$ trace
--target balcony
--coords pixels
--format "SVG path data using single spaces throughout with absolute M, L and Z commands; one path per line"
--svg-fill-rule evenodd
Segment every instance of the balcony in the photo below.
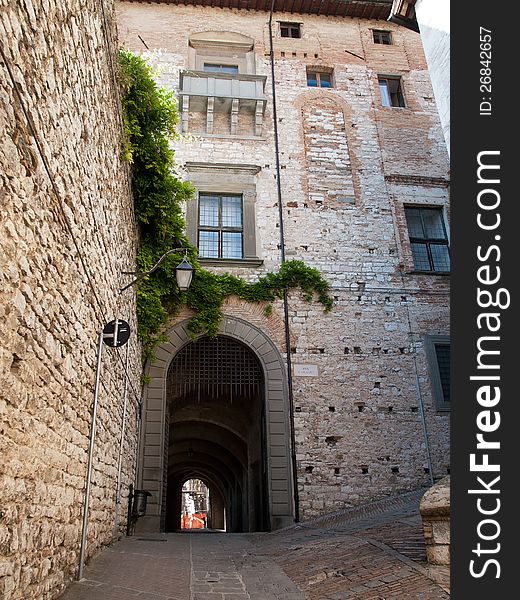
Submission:
M 267 99 L 265 95 L 265 89 L 266 77 L 256 75 L 220 73 L 190 70 L 180 72 L 180 88 L 179 93 L 180 101 L 182 132 L 187 133 L 189 129 L 190 114 L 199 113 L 205 114 L 205 134 L 215 134 L 215 114 L 222 114 L 229 115 L 228 128 L 227 133 L 233 136 L 239 135 L 241 128 L 239 124 L 239 118 L 252 122 L 252 134 L 257 137 L 262 135 L 263 117 Z

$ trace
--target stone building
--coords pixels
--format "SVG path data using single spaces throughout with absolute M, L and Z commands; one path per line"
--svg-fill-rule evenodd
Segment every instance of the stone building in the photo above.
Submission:
M 265 530 L 425 485 L 449 473 L 449 189 L 447 153 L 419 34 L 387 21 L 392 2 L 283 2 L 257 2 L 170 1 L 116 3 L 121 45 L 145 55 L 158 69 L 159 83 L 176 92 L 185 137 L 176 147 L 177 162 L 196 187 L 198 196 L 186 208 L 189 237 L 199 248 L 202 263 L 219 274 L 228 271 L 250 280 L 280 267 L 281 259 L 297 259 L 319 269 L 330 284 L 335 306 L 328 314 L 293 291 L 267 315 L 261 306 L 229 299 L 218 339 L 191 340 L 186 330 L 188 311 L 173 321 L 155 362 L 146 368 L 151 380 L 144 392 L 144 421 L 138 485 L 151 492 L 148 515 L 138 523 L 143 531 L 173 530 L 179 526 L 182 483 L 191 478 L 202 479 L 210 489 L 210 512 L 233 531 Z
M 130 279 L 121 272 L 135 269 L 136 230 L 127 166 L 119 159 L 122 130 L 118 84 L 116 80 L 117 46 L 113 6 L 93 0 L 23 1 L 0 5 L 0 538 L 0 597 L 4 600 L 41 600 L 54 598 L 78 570 L 99 337 L 104 325 L 115 318 L 125 319 L 136 332 L 134 293 L 119 291 Z M 138 403 L 140 398 L 141 351 L 134 332 L 125 348 L 103 348 L 85 558 L 89 558 L 125 530 L 127 486 L 134 482 Z M 125 371 L 130 374 L 125 393 Z M 127 408 L 123 435 L 125 396 Z
M 116 61 L 117 45 L 146 54 L 160 69 L 159 82 L 177 92 L 185 137 L 177 145 L 177 160 L 199 192 L 186 208 L 190 239 L 200 247 L 203 264 L 219 273 L 229 271 L 250 280 L 279 268 L 282 256 L 317 267 L 330 284 L 335 306 L 329 314 L 294 291 L 268 315 L 263 306 L 228 299 L 219 338 L 192 341 L 187 332 L 188 310 L 169 324 L 168 339 L 146 370 L 151 380 L 140 394 L 140 349 L 134 334 L 124 349 L 103 348 L 85 556 L 86 560 L 124 531 L 127 488 L 132 482 L 151 492 L 147 516 L 137 522 L 141 530 L 170 530 L 180 525 L 182 484 L 196 478 L 208 486 L 212 526 L 233 531 L 265 530 L 429 484 L 449 472 L 449 391 L 447 376 L 449 345 L 449 202 L 448 161 L 420 38 L 416 33 L 387 22 L 391 0 L 318 2 L 276 0 L 271 20 L 270 3 L 221 0 L 219 9 L 210 2 L 118 2 L 87 0 L 25 0 L 0 6 L 0 252 L 0 445 L 0 593 L 5 600 L 53 599 L 77 572 L 82 533 L 98 346 L 104 324 L 120 317 L 135 331 L 135 300 L 123 271 L 133 270 L 137 238 L 127 166 L 119 158 L 122 131 Z

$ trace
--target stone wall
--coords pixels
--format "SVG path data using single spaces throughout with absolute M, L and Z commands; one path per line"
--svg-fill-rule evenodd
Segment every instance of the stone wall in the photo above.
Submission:
M 422 519 L 430 575 L 444 587 L 449 587 L 450 551 L 451 542 L 450 537 L 450 477 L 447 476 L 431 487 L 424 495 L 420 503 L 420 511 Z
M 297 292 L 291 294 L 289 308 L 293 365 L 315 365 L 318 376 L 294 375 L 296 457 L 301 515 L 304 519 L 402 491 L 429 485 L 430 475 L 421 415 L 422 402 L 435 479 L 449 472 L 449 413 L 436 410 L 424 347 L 425 335 L 449 335 L 449 275 L 414 273 L 404 207 L 410 205 L 449 207 L 448 159 L 419 34 L 385 22 L 308 15 L 276 13 L 275 21 L 302 22 L 302 39 L 274 38 L 280 145 L 281 181 L 287 259 L 299 259 L 319 269 L 330 283 L 335 302 L 334 310 L 326 316 L 319 305 L 305 302 Z M 120 1 L 117 5 L 121 43 L 132 50 L 144 53 L 159 69 L 159 82 L 178 92 L 180 70 L 189 68 L 188 37 L 208 30 L 246 34 L 254 39 L 256 75 L 267 76 L 267 105 L 259 138 L 240 136 L 240 113 L 238 135 L 202 134 L 205 113 L 189 113 L 188 138 L 178 143 L 176 158 L 181 163 L 246 164 L 260 167 L 256 179 L 256 236 L 261 268 L 236 267 L 231 272 L 251 280 L 280 266 L 278 217 L 269 58 L 268 14 L 262 12 Z M 406 108 L 381 107 L 377 75 L 401 75 L 406 99 Z M 276 302 L 272 316 L 264 319 L 263 329 L 285 355 L 285 346 L 279 328 L 283 318 L 282 306 Z M 334 88 L 327 89 L 307 87 L 306 67 L 333 69 Z M 226 314 L 246 319 L 253 312 L 248 304 L 232 301 L 225 306 Z M 373 44 L 371 28 L 392 30 L 392 46 Z
M 129 321 L 134 333 L 127 347 L 130 378 L 127 425 L 122 464 L 123 491 L 135 479 L 136 407 L 139 397 L 140 349 L 136 339 L 134 292 L 118 293 L 129 278 L 120 273 L 135 266 L 136 233 L 129 187 L 128 166 L 120 162 L 121 120 L 115 73 L 117 63 L 113 3 L 90 0 L 24 0 L 0 3 L 0 140 L 0 428 L 0 596 L 5 600 L 52 599 L 77 572 L 98 339 L 104 324 L 117 317 Z M 116 527 L 116 492 L 119 446 L 121 438 L 126 347 L 118 350 L 104 347 L 93 469 L 87 559 L 115 538 L 126 524 L 126 499 L 119 508 L 119 523 Z

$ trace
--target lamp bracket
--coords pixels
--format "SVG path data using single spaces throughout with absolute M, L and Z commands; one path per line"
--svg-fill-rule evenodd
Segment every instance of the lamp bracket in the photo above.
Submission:
M 139 281 L 139 280 L 155 271 L 167 256 L 173 253 L 178 252 L 184 250 L 186 259 L 187 253 L 187 248 L 182 247 L 180 248 L 174 248 L 169 250 L 161 256 L 155 265 L 149 270 L 145 272 L 123 272 L 123 274 L 130 275 L 138 275 L 135 279 L 121 289 L 120 292 L 121 293 Z

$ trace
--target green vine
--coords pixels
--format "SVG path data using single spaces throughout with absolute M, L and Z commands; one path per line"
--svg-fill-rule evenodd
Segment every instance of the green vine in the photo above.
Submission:
M 301 288 L 305 299 L 311 301 L 315 293 L 327 312 L 332 308 L 332 301 L 328 293 L 329 287 L 317 269 L 307 266 L 301 261 L 289 261 L 282 264 L 278 272 L 265 274 L 254 284 L 229 274 L 217 275 L 202 268 L 198 260 L 198 251 L 188 242 L 182 208 L 185 202 L 194 199 L 194 189 L 191 183 L 181 181 L 175 174 L 174 152 L 169 144 L 178 137 L 175 128 L 179 120 L 173 93 L 157 86 L 152 69 L 143 58 L 128 51 L 122 49 L 119 54 L 126 139 L 121 156 L 132 164 L 132 186 L 136 216 L 140 229 L 140 241 L 137 257 L 138 269 L 146 272 L 171 248 L 182 247 L 187 249 L 188 260 L 195 270 L 189 293 L 181 293 L 175 281 L 174 268 L 181 260 L 184 253 L 173 254 L 167 257 L 157 270 L 139 282 L 137 289 L 138 336 L 143 343 L 146 358 L 152 357 L 154 347 L 164 339 L 162 332 L 169 318 L 177 314 L 184 303 L 195 312 L 189 323 L 189 328 L 193 335 L 204 333 L 210 336 L 216 336 L 223 316 L 222 307 L 226 297 L 234 295 L 249 302 L 267 302 L 266 313 L 270 313 L 272 301 L 282 297 L 286 289 Z

